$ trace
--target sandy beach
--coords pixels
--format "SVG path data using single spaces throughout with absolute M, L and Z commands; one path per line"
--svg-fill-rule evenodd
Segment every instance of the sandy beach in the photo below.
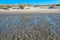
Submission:
M 14 10 L 0 10 L 0 13 L 21 13 L 19 14 L 25 13 L 23 14 L 30 13 L 60 13 L 60 9 L 26 9 L 16 10 L 12 9 Z
M 24 9 L 22 10 L 0 10 L 0 40 L 60 40 L 60 9 Z M 47 13 L 47 14 L 46 15 L 46 13 Z M 56 13 L 56 14 L 55 15 L 55 13 Z

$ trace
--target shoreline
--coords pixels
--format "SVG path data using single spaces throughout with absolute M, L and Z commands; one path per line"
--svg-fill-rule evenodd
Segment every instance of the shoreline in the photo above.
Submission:
M 0 10 L 0 14 L 3 13 L 14 13 L 12 14 L 17 13 L 21 14 L 32 13 L 60 13 L 60 9 L 23 9 L 21 10 Z

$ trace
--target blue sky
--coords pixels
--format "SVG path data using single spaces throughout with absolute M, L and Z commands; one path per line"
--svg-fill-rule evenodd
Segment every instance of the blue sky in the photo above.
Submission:
M 0 4 L 60 4 L 60 0 L 0 0 Z

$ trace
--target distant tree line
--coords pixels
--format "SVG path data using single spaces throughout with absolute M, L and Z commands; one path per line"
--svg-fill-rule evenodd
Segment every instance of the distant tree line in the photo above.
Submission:
M 60 4 L 56 4 L 48 5 L 38 5 L 26 4 L 15 4 L 17 5 L 8 4 L 4 5 L 0 4 L 0 8 L 13 8 L 11 7 L 16 6 L 22 9 L 24 9 L 25 6 L 35 6 L 33 7 L 42 6 L 52 6 L 49 8 L 53 8 L 55 6 L 60 6 Z
M 30 4 L 18 4 L 16 5 L 0 5 L 0 8 L 12 8 L 14 6 L 20 7 L 22 9 L 26 6 L 34 6 Z

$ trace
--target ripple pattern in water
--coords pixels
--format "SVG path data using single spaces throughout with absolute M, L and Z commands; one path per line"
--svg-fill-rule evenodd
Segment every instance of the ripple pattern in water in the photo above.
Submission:
M 60 40 L 60 14 L 0 14 L 0 40 Z

